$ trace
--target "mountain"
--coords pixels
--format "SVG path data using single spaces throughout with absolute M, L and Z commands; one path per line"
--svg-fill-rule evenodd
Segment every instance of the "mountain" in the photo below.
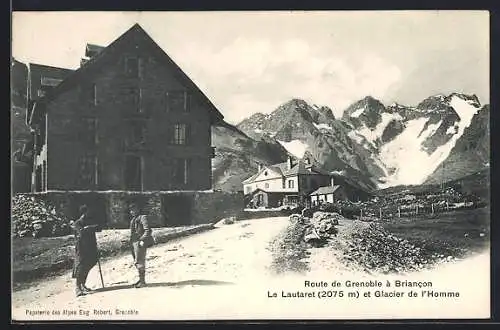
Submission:
M 257 140 L 251 138 L 234 126 L 224 122 L 217 126 L 212 126 L 212 143 L 216 148 L 215 157 L 212 162 L 212 173 L 214 189 L 226 191 L 240 191 L 243 189 L 242 182 L 257 171 L 259 163 L 268 165 L 282 162 L 286 160 L 287 154 L 285 149 L 279 144 L 274 141 L 264 138 Z
M 377 187 L 377 183 L 373 177 L 384 173 L 382 168 L 370 160 L 370 152 L 357 145 L 348 135 L 351 128 L 342 121 L 335 118 L 331 109 L 327 107 L 312 106 L 303 100 L 293 99 L 280 106 L 274 111 L 266 115 L 258 113 L 241 122 L 237 127 L 246 134 L 255 138 L 265 137 L 269 140 L 275 141 L 281 145 L 292 155 L 297 158 L 303 158 L 306 151 L 310 154 L 313 159 L 327 171 L 336 171 L 354 180 L 362 189 L 371 190 Z
M 462 135 L 458 140 L 448 156 L 425 181 L 426 184 L 433 184 L 451 180 L 467 176 L 482 170 L 489 168 L 490 154 L 490 129 L 489 125 L 490 111 L 490 105 L 485 105 L 474 115 L 469 126 L 465 129 Z
M 471 123 L 472 119 L 482 106 L 476 96 L 453 93 L 447 96 L 443 95 L 432 96 L 419 103 L 416 107 L 412 107 L 395 104 L 385 107 L 379 102 L 374 101 L 369 98 L 363 102 L 357 102 L 344 113 L 342 120 L 350 124 L 352 128 L 350 136 L 366 148 L 373 151 L 372 157 L 378 164 L 382 164 L 386 174 L 377 178 L 380 182 L 379 187 L 399 185 L 420 184 L 424 182 L 448 156 L 459 138 L 463 135 L 464 131 Z
M 415 106 L 407 106 L 396 103 L 387 106 L 375 98 L 368 96 L 354 103 L 345 110 L 340 118 L 335 118 L 331 110 L 327 107 L 312 106 L 300 99 L 292 99 L 268 114 L 257 113 L 242 121 L 237 128 L 249 137 L 257 139 L 266 138 L 268 142 L 276 142 L 283 146 L 288 152 L 301 159 L 306 153 L 327 170 L 336 172 L 355 181 L 363 188 L 369 190 L 399 185 L 423 184 L 430 177 L 448 157 L 456 157 L 450 160 L 455 168 L 459 168 L 461 163 L 467 161 L 471 164 L 475 157 L 468 154 L 465 147 L 461 147 L 461 137 L 470 135 L 469 131 L 483 118 L 482 124 L 484 126 L 484 115 L 478 115 L 482 106 L 476 96 L 457 93 L 446 95 L 436 95 L 428 97 Z M 483 148 L 481 162 L 484 157 L 489 157 L 489 149 Z M 467 171 L 456 171 L 450 178 L 456 175 L 467 174 Z M 481 170 L 480 166 L 470 165 L 475 170 Z M 458 149 L 452 153 L 456 144 Z

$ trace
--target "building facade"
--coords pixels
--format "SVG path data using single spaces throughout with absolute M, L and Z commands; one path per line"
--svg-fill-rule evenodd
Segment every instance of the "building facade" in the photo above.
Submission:
M 223 119 L 222 115 L 208 99 L 137 23 L 107 47 L 86 45 L 86 59 L 82 59 L 80 68 L 68 76 L 33 103 L 28 122 L 35 134 L 32 191 L 65 190 L 101 191 L 116 190 L 146 191 L 205 190 L 211 189 L 211 160 L 214 156 L 214 149 L 211 145 L 211 125 Z

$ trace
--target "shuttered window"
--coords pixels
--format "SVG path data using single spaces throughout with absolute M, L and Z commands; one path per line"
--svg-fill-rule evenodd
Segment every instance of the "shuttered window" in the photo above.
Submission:
M 190 143 L 190 138 L 191 132 L 190 125 L 182 123 L 176 123 L 178 124 L 174 124 L 172 129 L 171 130 L 172 134 L 171 139 L 171 144 L 178 145 L 189 145 Z

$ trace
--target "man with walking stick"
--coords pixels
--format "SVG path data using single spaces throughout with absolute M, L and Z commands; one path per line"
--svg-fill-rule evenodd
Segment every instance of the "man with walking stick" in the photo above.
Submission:
M 99 262 L 99 252 L 97 247 L 96 232 L 100 227 L 92 222 L 86 205 L 82 205 L 80 208 L 80 218 L 73 223 L 73 227 L 75 234 L 75 257 L 73 271 L 73 278 L 76 278 L 76 285 L 75 292 L 77 297 L 82 296 L 89 293 L 92 290 L 85 286 L 88 274 L 93 267 Z M 102 273 L 101 275 L 101 282 L 102 280 Z

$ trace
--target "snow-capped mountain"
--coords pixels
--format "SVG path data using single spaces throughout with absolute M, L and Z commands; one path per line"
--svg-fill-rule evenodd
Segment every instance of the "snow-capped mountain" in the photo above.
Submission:
M 335 119 L 330 109 L 326 107 L 311 106 L 302 100 L 294 99 L 284 104 L 269 114 L 255 114 L 241 122 L 237 127 L 250 136 L 257 139 L 264 136 L 279 143 L 292 155 L 302 158 L 307 151 L 326 169 L 344 174 L 359 182 L 361 186 L 372 189 L 405 184 L 421 184 L 448 158 L 452 150 L 471 124 L 473 118 L 481 108 L 481 104 L 475 95 L 453 93 L 449 95 L 437 95 L 429 97 L 415 106 L 407 106 L 395 103 L 387 106 L 370 96 L 356 102 L 347 108 L 340 119 Z
M 489 168 L 490 156 L 490 129 L 489 125 L 490 113 L 490 109 L 489 105 L 485 105 L 474 115 L 469 126 L 464 131 L 462 135 L 457 141 L 448 156 L 435 170 L 426 180 L 425 184 L 432 184 L 444 182 L 458 178 L 464 177 L 485 169 Z

